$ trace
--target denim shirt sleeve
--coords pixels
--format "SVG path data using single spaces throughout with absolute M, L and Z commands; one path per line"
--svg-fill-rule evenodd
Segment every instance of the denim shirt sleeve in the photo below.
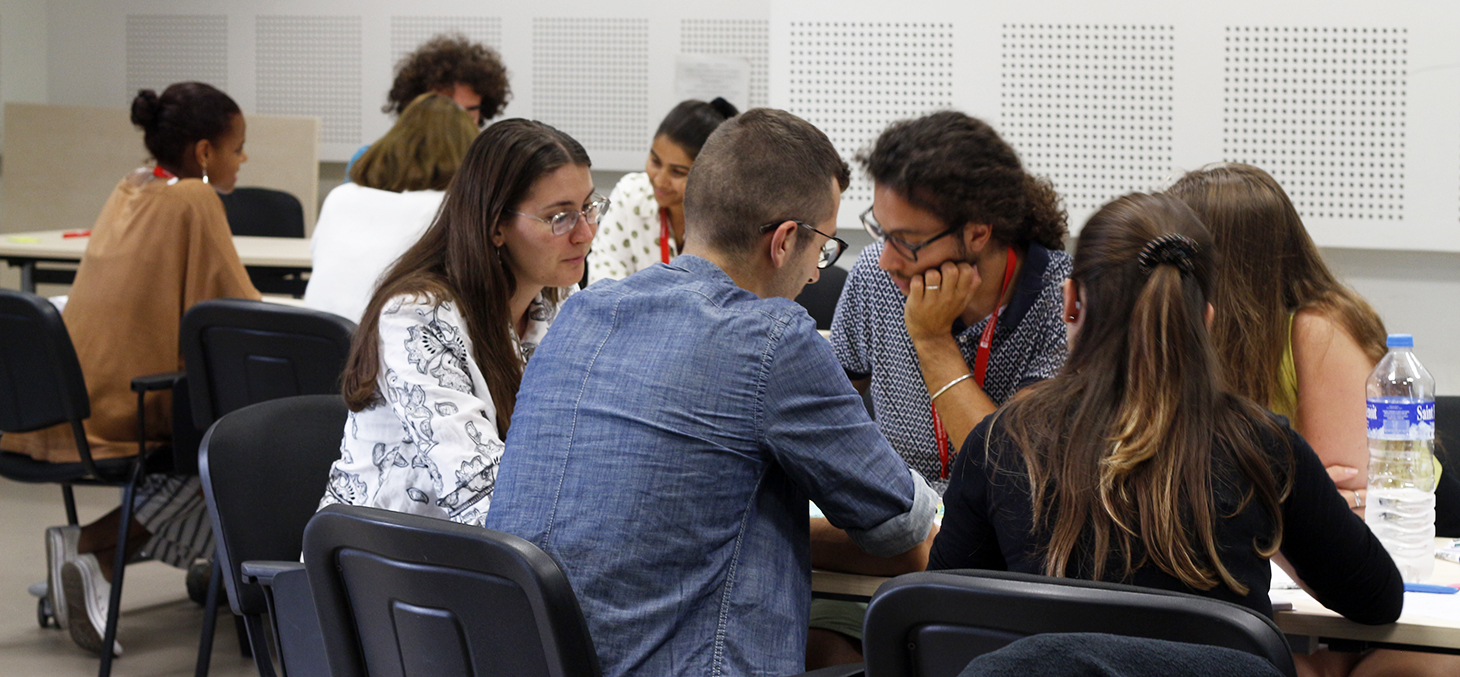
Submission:
M 778 340 L 773 338 L 767 349 L 764 397 L 761 426 L 765 447 L 793 481 L 820 507 L 833 526 L 844 529 L 869 555 L 890 556 L 905 552 L 927 538 L 936 509 L 937 495 L 899 458 L 867 414 L 861 400 L 840 367 L 829 343 L 816 333 L 809 316 L 792 317 Z

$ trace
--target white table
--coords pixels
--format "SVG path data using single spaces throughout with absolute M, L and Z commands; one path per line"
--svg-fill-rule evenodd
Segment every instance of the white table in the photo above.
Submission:
M 74 264 L 80 261 L 89 241 L 89 237 L 64 237 L 65 231 L 33 231 L 0 235 L 0 258 L 21 270 L 23 290 L 34 293 L 37 282 L 68 284 L 74 277 L 74 269 L 37 268 L 38 263 Z M 309 239 L 244 236 L 235 236 L 233 240 L 241 261 L 250 271 L 277 275 L 304 273 L 312 268 Z M 303 282 L 299 281 L 297 293 L 302 293 Z
M 1274 621 L 1289 638 L 1295 652 L 1310 652 L 1320 641 L 1337 650 L 1355 651 L 1367 648 L 1392 648 L 1440 653 L 1460 654 L 1460 595 L 1438 595 L 1423 593 L 1406 593 L 1406 609 L 1397 622 L 1379 626 L 1369 626 L 1352 622 L 1325 608 L 1310 596 L 1299 590 L 1278 590 L 1271 593 L 1273 600 L 1291 601 L 1293 610 L 1275 612 Z M 888 578 L 817 570 L 812 573 L 812 596 L 853 601 L 867 601 Z M 1438 560 L 1430 582 L 1443 585 L 1460 583 L 1460 565 Z M 1450 544 L 1451 539 L 1437 539 L 1437 546 Z

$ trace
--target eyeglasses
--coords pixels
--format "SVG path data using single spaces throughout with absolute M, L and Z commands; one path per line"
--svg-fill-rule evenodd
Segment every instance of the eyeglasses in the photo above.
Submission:
M 935 241 L 944 237 L 961 232 L 962 226 L 953 226 L 917 244 L 911 244 L 895 236 L 887 234 L 876 221 L 871 206 L 865 211 L 861 214 L 860 219 L 869 235 L 877 242 L 891 244 L 895 250 L 910 260 L 916 262 L 918 251 L 928 246 Z
M 779 226 L 787 220 L 792 220 L 799 226 L 829 239 L 821 248 L 817 268 L 822 269 L 830 267 L 848 247 L 848 243 L 841 239 L 821 232 L 805 222 L 798 220 L 784 219 L 763 226 L 759 229 L 762 234 L 769 232 Z
M 595 194 L 583 210 L 567 210 L 554 214 L 546 219 L 530 214 L 513 210 L 513 213 L 549 224 L 554 235 L 562 235 L 571 231 L 576 226 L 580 216 L 590 225 L 597 225 L 601 216 L 609 209 L 611 203 L 608 198 Z

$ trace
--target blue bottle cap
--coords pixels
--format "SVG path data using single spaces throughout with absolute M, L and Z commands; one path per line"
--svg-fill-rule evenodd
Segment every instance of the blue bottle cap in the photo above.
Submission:
M 1402 347 L 1407 348 L 1412 348 L 1414 344 L 1412 334 L 1388 334 L 1386 344 L 1390 348 Z

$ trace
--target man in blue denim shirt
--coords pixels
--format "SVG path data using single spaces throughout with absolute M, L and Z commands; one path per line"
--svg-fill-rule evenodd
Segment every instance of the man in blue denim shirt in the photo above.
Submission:
M 686 254 L 621 280 L 600 282 L 570 298 L 524 374 L 486 526 L 525 537 L 552 555 L 565 571 L 582 605 L 605 675 L 787 675 L 803 669 L 810 593 L 809 497 L 863 552 L 889 558 L 925 545 L 937 499 L 920 475 L 910 471 L 873 424 L 828 344 L 793 297 L 845 246 L 833 237 L 840 194 L 849 172 L 821 131 L 789 113 L 758 108 L 723 123 L 699 154 L 686 188 Z

